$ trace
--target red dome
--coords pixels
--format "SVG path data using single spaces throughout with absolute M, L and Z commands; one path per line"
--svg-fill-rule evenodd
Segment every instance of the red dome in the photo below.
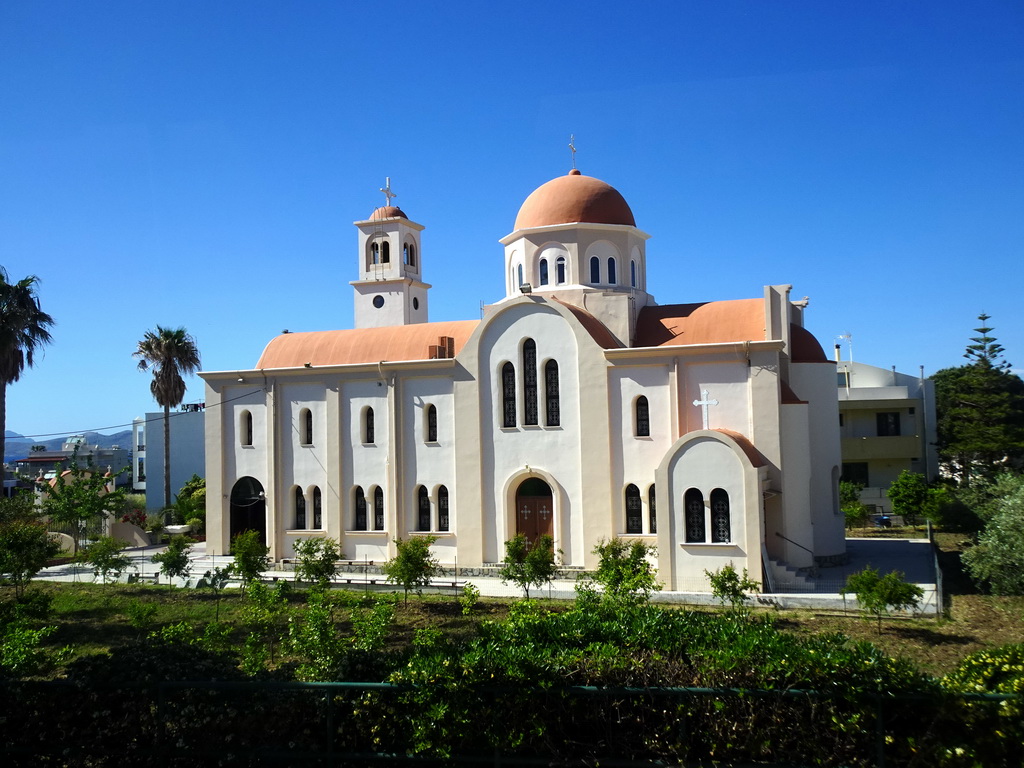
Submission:
M 531 193 L 520 208 L 514 226 L 515 230 L 527 228 L 574 223 L 591 223 L 636 226 L 632 211 L 621 194 L 615 189 L 601 180 L 581 174 L 574 168 L 568 175 L 556 178 L 544 184 Z
M 394 218 L 408 218 L 404 212 L 399 208 L 395 206 L 386 206 L 375 209 L 367 220 L 380 220 Z

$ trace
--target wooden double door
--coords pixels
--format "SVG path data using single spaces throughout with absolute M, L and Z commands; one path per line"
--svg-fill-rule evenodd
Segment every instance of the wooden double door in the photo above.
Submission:
M 521 484 L 516 495 L 516 532 L 525 536 L 531 544 L 544 535 L 553 536 L 553 512 L 553 495 L 547 483 L 538 478 L 529 478 Z

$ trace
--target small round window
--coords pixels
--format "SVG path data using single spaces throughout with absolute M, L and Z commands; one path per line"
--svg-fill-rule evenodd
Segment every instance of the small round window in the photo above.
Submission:
M 419 304 L 418 297 L 414 297 L 412 301 L 412 305 L 414 310 L 418 310 L 419 308 Z
M 378 309 L 384 306 L 384 296 L 378 295 L 373 298 L 373 306 Z

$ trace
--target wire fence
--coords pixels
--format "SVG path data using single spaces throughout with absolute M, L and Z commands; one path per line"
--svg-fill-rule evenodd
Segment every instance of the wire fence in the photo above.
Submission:
M 356 766 L 385 764 L 511 766 L 633 766 L 766 765 L 781 767 L 816 765 L 891 768 L 928 763 L 928 754 L 955 754 L 966 743 L 983 765 L 1020 765 L 1024 759 L 1024 741 L 1005 715 L 1020 717 L 1019 696 L 992 694 L 897 695 L 788 690 L 759 690 L 718 688 L 468 687 L 446 708 L 432 709 L 430 687 L 383 683 L 205 682 L 161 682 L 116 686 L 77 685 L 68 681 L 0 682 L 4 765 L 121 766 Z M 978 728 L 1000 735 L 987 745 Z

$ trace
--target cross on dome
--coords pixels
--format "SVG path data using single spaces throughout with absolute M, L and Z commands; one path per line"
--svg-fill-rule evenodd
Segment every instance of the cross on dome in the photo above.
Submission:
M 389 175 L 386 179 L 386 187 L 380 188 L 380 192 L 384 194 L 386 198 L 386 206 L 391 206 L 391 199 L 397 197 L 397 194 L 392 192 L 390 179 Z
M 570 137 L 569 147 L 571 151 L 572 169 L 575 171 L 576 167 L 575 155 L 577 151 L 574 144 L 574 134 L 571 134 Z

